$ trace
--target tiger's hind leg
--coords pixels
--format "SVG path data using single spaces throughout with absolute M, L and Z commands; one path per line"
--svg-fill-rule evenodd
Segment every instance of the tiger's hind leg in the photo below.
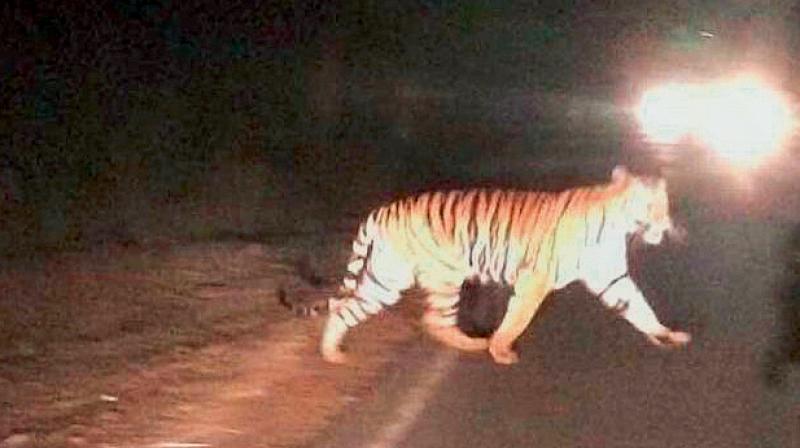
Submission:
M 428 306 L 422 318 L 425 329 L 434 339 L 443 344 L 465 351 L 480 351 L 487 350 L 489 345 L 487 338 L 471 337 L 464 333 L 457 325 L 457 306 L 459 299 L 459 294 L 457 290 L 445 293 L 439 292 L 430 294 L 428 298 Z
M 323 332 L 320 348 L 323 359 L 333 363 L 344 363 L 348 358 L 341 349 L 342 342 L 349 330 L 365 321 L 370 317 L 397 303 L 401 297 L 401 292 L 413 286 L 414 280 L 413 272 L 409 266 L 398 261 L 396 254 L 387 250 L 375 249 L 371 254 L 371 258 L 357 266 L 358 278 L 346 277 L 339 298 L 330 300 L 328 304 L 329 316 Z
M 528 325 L 551 289 L 551 285 L 546 280 L 545 273 L 534 271 L 523 276 L 519 279 L 514 288 L 514 294 L 509 301 L 507 310 L 499 327 L 492 337 L 489 344 L 489 351 L 496 363 L 501 364 L 512 364 L 518 362 L 519 358 L 518 354 L 513 350 L 512 346 L 515 341 L 522 333 Z

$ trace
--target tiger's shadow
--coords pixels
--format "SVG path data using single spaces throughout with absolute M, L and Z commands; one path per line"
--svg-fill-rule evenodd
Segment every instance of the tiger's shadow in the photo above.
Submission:
M 477 278 L 469 278 L 461 285 L 459 303 L 457 313 L 457 325 L 460 330 L 471 337 L 490 337 L 499 326 L 506 312 L 510 298 L 513 293 L 513 288 L 508 285 L 492 281 L 482 282 Z

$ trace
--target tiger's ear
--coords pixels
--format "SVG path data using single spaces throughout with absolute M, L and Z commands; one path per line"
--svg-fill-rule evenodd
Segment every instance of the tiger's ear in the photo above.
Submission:
M 618 165 L 612 170 L 612 174 L 611 178 L 613 183 L 617 184 L 625 182 L 628 178 L 630 174 L 628 170 L 624 165 Z

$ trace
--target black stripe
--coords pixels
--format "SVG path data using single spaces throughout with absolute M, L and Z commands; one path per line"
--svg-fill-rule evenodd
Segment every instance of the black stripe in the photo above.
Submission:
M 457 271 L 459 270 L 457 266 L 452 264 L 447 260 L 443 259 L 440 255 L 444 255 L 447 254 L 443 251 L 440 251 L 439 255 L 435 253 L 430 255 L 433 259 L 434 257 L 436 261 L 452 271 Z
M 588 246 L 589 244 L 589 234 L 590 230 L 589 215 L 589 210 L 586 210 L 584 214 L 584 246 Z
M 408 239 L 416 241 L 420 241 L 419 235 L 415 232 L 415 226 L 410 223 L 405 230 L 409 235 Z M 432 258 L 436 258 L 436 253 L 430 251 L 426 245 L 419 243 L 419 251 L 424 251 L 427 257 Z M 409 221 L 414 218 L 409 217 Z M 441 262 L 441 260 L 437 260 Z M 444 262 L 441 263 L 445 264 Z
M 501 261 L 502 265 L 499 270 L 498 274 L 500 278 L 494 280 L 498 281 L 503 282 L 505 281 L 505 274 L 510 264 L 508 259 L 508 255 L 510 250 L 510 244 L 506 244 L 503 257 Z
M 378 280 L 375 276 L 370 269 L 364 269 L 364 274 L 367 278 L 369 280 L 376 284 L 378 286 L 382 289 L 388 292 L 392 292 L 392 290 L 387 287 Z
M 360 309 L 365 315 L 365 316 L 369 316 L 377 314 L 380 310 L 385 309 L 385 304 L 379 301 L 377 301 L 378 306 L 378 310 L 375 312 L 371 312 L 366 309 L 365 306 L 367 302 L 366 300 L 360 299 L 357 303 Z
M 602 241 L 601 240 L 606 223 L 606 207 L 601 208 L 601 220 L 600 225 L 597 232 L 596 239 L 595 243 L 598 244 Z
M 349 306 L 344 307 L 339 312 L 340 318 L 345 311 L 351 316 L 356 323 L 354 326 L 362 322 L 371 315 L 376 314 L 369 312 L 364 306 L 365 302 L 362 298 L 355 297 Z M 360 312 L 366 316 L 365 319 L 361 319 L 355 312 L 351 307 L 357 307 Z M 382 303 L 378 301 L 379 309 L 383 309 L 384 308 Z M 348 327 L 353 328 L 349 324 Z M 346 321 L 343 320 L 347 326 Z
M 456 229 L 458 228 L 457 215 L 458 206 L 461 200 L 462 195 L 462 191 L 456 191 L 451 193 L 450 197 L 454 198 L 449 202 L 449 207 L 446 213 L 450 216 L 451 229 L 449 229 L 449 236 L 452 241 L 456 242 Z
M 383 218 L 383 223 L 379 223 L 379 225 L 384 225 L 392 219 L 393 215 L 393 209 L 397 206 L 397 202 L 392 203 L 388 205 L 389 206 L 384 207 L 385 212 Z
M 558 221 L 561 221 L 568 212 L 571 204 L 575 196 L 575 190 L 570 190 L 563 193 L 566 197 L 565 203 L 559 213 L 559 217 Z
M 467 237 L 469 242 L 469 260 L 468 258 L 471 267 L 475 248 L 477 242 L 477 236 L 478 232 L 477 225 L 477 220 L 478 208 L 481 201 L 482 191 L 476 190 L 470 206 L 470 212 L 468 218 L 467 233 L 468 233 Z
M 484 272 L 486 265 L 486 254 L 488 249 L 487 245 L 484 245 L 482 250 L 481 251 L 477 256 L 477 265 L 479 272 Z
M 349 328 L 351 328 L 360 323 L 361 322 L 360 318 L 359 320 L 352 311 L 345 307 L 343 307 L 343 308 L 339 310 L 337 314 L 344 324 Z M 348 313 L 350 317 L 352 317 L 355 322 L 352 326 L 348 324 L 344 314 L 346 312 Z
M 431 203 L 433 196 L 433 192 L 422 195 L 420 202 L 417 207 L 422 207 L 420 213 L 426 222 L 427 226 L 431 227 L 433 223 L 430 209 L 431 207 Z M 412 215 L 414 212 L 412 208 Z
M 560 255 L 556 250 L 557 248 L 558 238 L 560 231 L 562 222 L 567 214 L 571 203 L 575 194 L 575 190 L 570 190 L 562 193 L 566 195 L 566 200 L 563 206 L 559 212 L 559 216 L 556 222 L 555 228 L 553 232 L 553 240 L 551 246 L 550 258 L 555 258 L 555 267 L 554 271 L 556 279 L 558 282 L 560 262 Z
M 505 279 L 505 274 L 509 264 L 508 256 L 510 248 L 513 243 L 511 240 L 511 231 L 514 223 L 521 208 L 514 194 L 512 193 L 509 199 L 511 201 L 508 221 L 505 223 L 505 229 L 503 241 L 505 248 L 503 256 L 501 260 L 501 265 L 498 270 L 498 274 L 501 281 Z
M 475 199 L 472 205 L 472 212 L 470 218 L 470 237 L 473 239 L 477 239 L 478 231 L 478 227 L 479 215 L 482 211 L 481 206 L 485 199 L 485 190 L 478 190 L 475 195 Z
M 600 298 L 618 282 L 624 278 L 628 277 L 630 273 L 626 272 L 625 272 L 611 281 L 601 292 L 597 294 L 597 297 Z
M 527 230 L 527 234 L 528 240 L 525 245 L 525 250 L 522 258 L 523 262 L 528 260 L 528 253 L 530 249 L 532 240 L 533 242 L 539 240 L 536 246 L 536 254 L 533 259 L 534 263 L 533 269 L 536 268 L 535 263 L 541 243 L 541 236 L 532 234 L 534 229 L 535 231 L 537 225 L 546 201 L 545 196 L 542 194 L 531 193 L 528 197 L 527 195 L 525 199 L 526 206 L 529 201 L 533 203 L 531 205 L 534 209 L 535 215 Z
M 434 193 L 430 193 L 426 195 L 427 199 L 424 204 L 424 211 L 428 226 L 432 229 L 433 228 L 433 224 L 432 205 L 434 197 Z
M 446 223 L 444 217 L 447 212 L 447 205 L 451 196 L 451 192 L 437 192 L 437 196 L 442 196 L 441 201 L 438 207 L 438 211 L 439 219 L 438 226 L 444 228 Z M 457 267 L 448 261 L 442 258 L 443 255 L 446 255 L 445 251 L 438 251 L 438 253 L 436 251 L 430 254 L 431 257 L 436 259 L 439 263 L 452 270 L 457 270 Z M 435 239 L 439 236 L 433 231 L 434 227 L 432 225 L 431 230 L 431 234 Z M 441 241 L 434 241 L 434 244 L 441 245 Z M 432 203 L 428 208 L 429 212 L 433 207 Z
M 491 192 L 489 199 L 490 201 L 489 206 L 491 206 L 494 201 L 494 208 L 491 213 L 491 215 L 487 217 L 488 222 L 487 249 L 490 254 L 496 247 L 497 242 L 496 239 L 497 230 L 499 225 L 500 217 L 500 207 L 502 196 L 502 192 L 496 190 L 496 191 Z M 495 196 L 497 200 L 494 200 Z
M 442 199 L 439 204 L 439 211 L 438 209 L 439 221 L 440 224 L 443 228 L 445 221 L 445 216 L 447 203 L 449 195 L 446 193 L 442 193 Z
M 424 211 L 421 217 L 427 220 L 428 227 L 431 231 L 431 235 L 433 235 L 433 217 L 431 213 L 432 207 L 433 194 L 444 194 L 440 192 L 424 194 L 417 197 L 418 205 L 424 207 Z M 405 213 L 408 224 L 405 229 L 411 239 L 418 241 L 420 240 L 419 236 L 415 231 L 415 227 L 411 221 L 415 212 L 414 204 L 409 206 L 410 210 Z M 441 264 L 450 269 L 456 269 L 455 266 L 445 261 L 438 257 L 436 251 L 432 252 L 427 248 L 425 244 L 420 244 L 418 247 L 426 252 L 427 257 L 436 259 Z M 364 269 L 372 280 L 384 290 L 391 291 L 384 285 L 380 283 L 368 269 Z M 398 214 L 398 219 L 401 217 Z
M 507 244 L 509 223 L 513 217 L 514 207 L 513 197 L 511 197 L 509 192 L 504 191 L 498 201 L 498 222 L 496 239 L 495 244 L 498 245 Z M 505 213 L 506 209 L 509 210 L 507 214 Z
M 511 202 L 511 211 L 509 217 L 506 240 L 510 238 L 511 230 L 514 224 L 518 223 L 523 210 L 524 201 L 520 199 L 518 192 L 512 192 L 509 199 Z

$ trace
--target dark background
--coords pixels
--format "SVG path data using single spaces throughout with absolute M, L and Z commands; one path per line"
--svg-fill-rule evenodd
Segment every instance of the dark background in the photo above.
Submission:
M 768 68 L 790 90 L 798 41 L 798 15 L 791 2 L 700 1 L 696 2 L 539 1 L 535 2 L 490 1 L 191 1 L 71 1 L 5 2 L 0 12 L 0 185 L 2 189 L 0 250 L 8 256 L 29 254 L 44 249 L 80 249 L 107 243 L 137 243 L 157 239 L 204 239 L 231 236 L 268 238 L 288 230 L 321 232 L 374 205 L 376 200 L 414 189 L 470 184 L 532 186 L 554 178 L 568 183 L 577 173 L 605 179 L 611 167 L 637 149 L 636 129 L 626 108 L 648 82 L 672 75 L 704 76 L 753 63 Z M 703 29 L 715 33 L 711 40 L 698 34 Z

